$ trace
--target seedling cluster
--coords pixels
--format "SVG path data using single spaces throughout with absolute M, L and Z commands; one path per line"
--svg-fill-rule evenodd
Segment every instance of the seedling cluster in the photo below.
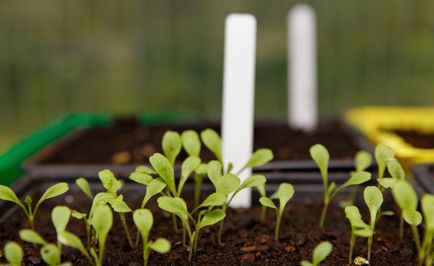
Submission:
M 266 164 L 274 157 L 269 149 L 259 149 L 253 153 L 248 161 L 236 173 L 232 164 L 224 165 L 221 150 L 221 139 L 215 131 L 207 128 L 199 134 L 191 129 L 180 133 L 168 131 L 162 138 L 162 153 L 156 153 L 150 157 L 148 166 L 139 166 L 129 176 L 129 180 L 144 186 L 144 195 L 139 207 L 133 208 L 125 201 L 122 188 L 124 183 L 109 170 L 100 171 L 98 175 L 103 190 L 93 191 L 85 177 L 76 179 L 75 184 L 88 199 L 90 208 L 85 212 L 71 209 L 67 206 L 57 206 L 53 208 L 51 218 L 56 234 L 56 241 L 51 242 L 43 238 L 37 231 L 34 224 L 39 206 L 47 200 L 65 194 L 69 189 L 66 183 L 55 184 L 47 189 L 33 207 L 31 196 L 26 196 L 23 202 L 9 187 L 0 186 L 0 199 L 15 203 L 22 209 L 28 220 L 29 227 L 18 232 L 21 240 L 40 247 L 41 259 L 48 265 L 71 265 L 71 262 L 61 262 L 63 247 L 67 246 L 76 250 L 93 265 L 102 266 L 105 262 L 104 256 L 110 232 L 118 220 L 129 248 L 139 250 L 143 256 L 143 264 L 147 265 L 152 251 L 163 254 L 170 251 L 171 243 L 165 238 L 152 236 L 155 215 L 148 205 L 158 206 L 160 210 L 159 217 L 172 220 L 173 230 L 178 234 L 190 262 L 199 248 L 201 234 L 206 227 L 217 227 L 212 236 L 218 244 L 224 245 L 224 221 L 227 216 L 230 204 L 240 191 L 255 188 L 261 196 L 259 202 L 262 206 L 260 221 L 264 222 L 266 218 L 266 209 L 270 208 L 276 211 L 274 234 L 274 240 L 278 242 L 286 207 L 296 192 L 294 187 L 288 183 L 281 183 L 273 194 L 267 196 L 265 175 L 254 174 L 243 180 L 239 176 L 245 169 Z M 320 171 L 324 187 L 323 208 L 319 220 L 319 227 L 324 231 L 327 225 L 327 211 L 335 198 L 342 190 L 352 190 L 354 195 L 361 186 L 371 180 L 371 185 L 363 187 L 363 197 L 367 212 L 359 210 L 353 201 L 346 202 L 343 211 L 350 224 L 351 233 L 348 258 L 348 262 L 352 264 L 354 248 L 358 238 L 367 238 L 367 260 L 369 261 L 375 249 L 374 237 L 377 224 L 382 216 L 395 214 L 389 210 L 382 210 L 384 194 L 390 192 L 399 208 L 401 222 L 398 235 L 402 238 L 405 223 L 409 224 L 417 251 L 420 265 L 432 265 L 434 258 L 433 238 L 434 234 L 434 195 L 424 195 L 419 206 L 418 198 L 411 184 L 405 180 L 405 172 L 394 156 L 393 151 L 385 145 L 377 145 L 375 152 L 375 158 L 378 168 L 376 183 L 372 184 L 372 175 L 368 170 L 373 160 L 372 156 L 364 151 L 358 152 L 354 158 L 355 168 L 346 181 L 339 185 L 329 181 L 328 165 L 330 156 L 326 148 L 318 143 L 310 148 L 310 153 Z M 323 240 L 314 248 L 312 261 L 304 260 L 300 262 L 301 266 L 316 266 L 326 259 L 332 251 L 332 243 Z M 4 248 L 4 258 L 9 266 L 21 265 L 24 257 L 23 249 L 17 242 L 8 242 Z M 71 219 L 77 219 L 85 229 L 85 236 L 80 237 L 67 229 Z M 216 158 L 206 163 L 200 157 L 204 145 Z M 194 183 L 194 192 L 191 196 L 183 190 L 188 181 Z M 213 187 L 213 193 L 202 195 L 202 187 L 205 183 Z M 178 157 L 183 151 L 187 156 L 181 163 Z M 362 217 L 362 213 L 369 213 L 369 217 Z M 174 166 L 180 164 L 179 170 Z M 423 224 L 423 229 L 419 228 Z

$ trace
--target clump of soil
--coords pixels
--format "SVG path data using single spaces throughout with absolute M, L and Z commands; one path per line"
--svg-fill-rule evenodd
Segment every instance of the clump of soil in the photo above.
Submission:
M 164 133 L 168 130 L 173 130 L 179 132 L 189 129 L 200 131 L 206 128 L 211 128 L 219 132 L 221 128 L 215 123 L 208 123 L 196 124 L 141 126 L 134 120 L 119 120 L 113 126 L 105 128 L 92 128 L 84 129 L 80 134 L 59 146 L 50 150 L 51 154 L 42 159 L 41 164 L 116 164 L 120 165 L 147 162 L 147 158 L 155 152 L 161 152 L 161 140 Z M 309 149 L 313 144 L 322 143 L 329 149 L 331 155 L 338 160 L 351 160 L 356 152 L 361 149 L 352 135 L 340 122 L 333 120 L 323 120 L 319 125 L 318 129 L 310 132 L 289 128 L 283 123 L 257 123 L 254 130 L 254 148 L 270 148 L 274 153 L 276 161 L 291 160 L 310 160 Z M 215 158 L 204 147 L 201 158 L 207 161 Z M 179 159 L 183 159 L 187 156 L 183 152 Z
M 322 230 L 318 228 L 318 219 L 321 209 L 321 203 L 312 197 L 298 196 L 289 202 L 284 214 L 279 241 L 273 239 L 275 216 L 271 210 L 267 210 L 267 219 L 265 223 L 259 222 L 260 210 L 258 206 L 247 209 L 231 209 L 226 219 L 223 237 L 226 245 L 218 246 L 216 238 L 217 226 L 209 227 L 202 230 L 197 252 L 191 263 L 187 263 L 188 251 L 181 243 L 181 234 L 175 232 L 170 218 L 164 216 L 153 201 L 149 205 L 154 214 L 154 226 L 150 238 L 167 237 L 172 242 L 172 250 L 164 255 L 152 253 L 148 265 L 288 265 L 298 265 L 302 259 L 311 259 L 312 250 L 320 241 L 327 240 L 333 244 L 333 251 L 322 265 L 348 265 L 348 253 L 350 234 L 350 228 L 342 209 L 337 206 L 331 206 L 326 222 L 326 229 Z M 417 256 L 410 232 L 406 229 L 404 242 L 398 241 L 398 231 L 399 223 L 397 217 L 382 217 L 377 226 L 374 238 L 371 265 L 417 265 Z M 118 219 L 115 214 L 115 224 L 110 233 L 104 261 L 106 265 L 142 265 L 141 247 L 132 250 L 129 246 Z M 68 195 L 54 199 L 42 205 L 36 220 L 36 229 L 45 239 L 55 242 L 55 231 L 50 221 L 51 209 L 56 205 L 62 204 L 86 213 L 91 203 L 77 191 L 70 191 Z M 8 240 L 14 240 L 24 245 L 25 255 L 25 265 L 44 265 L 39 256 L 39 249 L 33 245 L 20 242 L 18 235 L 18 229 L 29 227 L 21 210 L 16 209 L 12 215 L 0 223 L 0 247 Z M 61 261 L 70 261 L 74 265 L 91 265 L 77 250 L 64 247 Z M 139 207 L 144 191 L 138 187 L 125 193 L 126 200 L 133 209 Z M 67 228 L 85 240 L 85 229 L 82 222 L 72 219 Z M 354 252 L 355 256 L 366 256 L 366 239 L 359 238 Z M 359 203 L 363 216 L 367 221 L 368 213 L 364 204 Z M 134 225 L 130 216 L 128 220 L 132 235 L 135 235 Z M 386 203 L 384 209 L 390 209 Z M 0 256 L 0 263 L 4 260 Z

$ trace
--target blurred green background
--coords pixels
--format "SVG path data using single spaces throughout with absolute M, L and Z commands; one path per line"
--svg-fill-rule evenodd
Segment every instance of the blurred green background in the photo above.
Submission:
M 0 1 L 0 149 L 17 138 L 59 115 L 70 111 L 107 111 L 122 114 L 150 111 L 197 111 L 209 116 L 219 116 L 221 107 L 221 99 L 224 20 L 227 14 L 233 12 L 246 12 L 254 14 L 258 21 L 256 92 L 256 111 L 258 116 L 285 117 L 287 57 L 286 48 L 286 18 L 288 10 L 299 1 L 265 0 L 223 0 L 205 1 L 145 0 L 113 1 L 78 0 L 70 1 L 48 0 Z M 302 1 L 311 4 L 318 14 L 319 106 L 322 115 L 338 114 L 349 108 L 364 105 L 431 105 L 434 95 L 434 0 L 393 0 L 371 1 L 349 0 Z

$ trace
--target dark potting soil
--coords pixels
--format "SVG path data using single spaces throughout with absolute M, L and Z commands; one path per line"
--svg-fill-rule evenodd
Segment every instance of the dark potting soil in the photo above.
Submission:
M 428 149 L 434 149 L 434 133 L 422 132 L 420 132 L 412 130 L 394 130 L 393 132 L 400 136 L 406 142 L 417 148 Z
M 164 133 L 168 130 L 173 130 L 179 132 L 189 129 L 200 131 L 206 128 L 212 128 L 219 131 L 219 127 L 215 124 L 170 125 L 141 126 L 134 120 L 120 120 L 112 126 L 107 128 L 92 128 L 86 129 L 77 137 L 60 149 L 42 160 L 41 164 L 118 164 L 145 163 L 150 155 L 156 152 L 161 152 L 161 140 Z M 328 148 L 332 157 L 341 160 L 351 160 L 356 152 L 361 149 L 347 130 L 342 124 L 334 120 L 323 120 L 316 131 L 308 132 L 289 128 L 282 124 L 260 124 L 255 127 L 254 134 L 254 148 L 270 148 L 274 153 L 276 161 L 289 160 L 310 160 L 309 149 L 313 144 L 322 143 Z M 201 157 L 207 161 L 215 158 L 204 147 Z M 185 153 L 178 158 L 185 158 Z
M 154 214 L 154 227 L 149 238 L 166 237 L 172 242 L 172 250 L 166 254 L 151 253 L 149 265 L 298 265 L 302 259 L 312 260 L 312 250 L 321 241 L 327 240 L 333 244 L 333 251 L 327 259 L 320 265 L 348 265 L 348 253 L 350 234 L 350 228 L 342 209 L 336 206 L 330 208 L 326 223 L 326 230 L 318 229 L 318 219 L 322 206 L 312 198 L 300 197 L 291 201 L 286 208 L 282 223 L 279 242 L 273 240 L 273 235 L 275 216 L 271 210 L 267 210 L 267 219 L 264 224 L 259 221 L 260 206 L 249 209 L 231 209 L 226 219 L 223 237 L 226 246 L 219 246 L 216 242 L 217 225 L 202 229 L 197 251 L 193 258 L 192 264 L 187 262 L 188 252 L 186 248 L 182 246 L 180 233 L 175 232 L 170 218 L 166 217 L 159 211 L 154 202 L 150 202 L 150 208 Z M 417 257 L 410 233 L 406 227 L 405 242 L 400 242 L 397 235 L 399 223 L 396 217 L 382 217 L 377 226 L 374 238 L 371 265 L 417 265 Z M 109 235 L 105 254 L 104 265 L 142 265 L 142 258 L 141 247 L 133 250 L 129 247 L 119 220 L 115 214 L 114 226 Z M 87 211 L 90 205 L 90 201 L 77 192 L 69 192 L 68 196 L 57 198 L 43 204 L 37 216 L 35 228 L 48 241 L 55 242 L 55 231 L 50 221 L 50 212 L 55 205 L 62 204 L 83 212 Z M 18 229 L 29 227 L 22 212 L 17 210 L 12 217 L 0 224 L 0 246 L 3 247 L 7 240 L 14 240 L 23 245 L 25 253 L 25 265 L 44 265 L 40 258 L 38 247 L 20 241 L 18 235 Z M 79 252 L 67 247 L 63 247 L 62 261 L 70 261 L 74 265 L 91 265 Z M 77 234 L 84 242 L 85 236 L 85 229 L 83 224 L 79 221 L 72 219 L 66 229 Z M 132 208 L 137 208 L 144 193 L 137 192 L 125 194 L 127 201 Z M 366 239 L 359 238 L 354 251 L 354 255 L 366 257 Z M 365 204 L 358 204 L 366 221 L 368 216 Z M 129 214 L 128 221 L 132 235 L 136 233 Z M 5 260 L 0 255 L 0 263 Z

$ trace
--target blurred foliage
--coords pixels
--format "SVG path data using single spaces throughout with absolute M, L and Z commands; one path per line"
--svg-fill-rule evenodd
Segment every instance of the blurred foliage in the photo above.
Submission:
M 0 135 L 25 132 L 63 113 L 73 111 L 108 111 L 122 114 L 147 111 L 198 111 L 208 115 L 218 116 L 221 108 L 223 41 L 224 18 L 230 12 L 250 12 L 258 18 L 258 29 L 256 95 L 256 109 L 259 116 L 286 116 L 286 67 L 287 63 L 286 42 L 286 18 L 288 10 L 299 1 L 267 0 L 218 0 L 211 1 L 139 0 L 117 1 L 76 0 L 72 1 L 46 0 L 2 0 L 0 4 Z M 434 97 L 434 0 L 393 0 L 371 1 L 349 0 L 305 0 L 316 9 L 318 17 L 319 101 L 321 113 L 326 115 L 338 113 L 350 107 L 371 104 L 392 105 L 431 104 Z

